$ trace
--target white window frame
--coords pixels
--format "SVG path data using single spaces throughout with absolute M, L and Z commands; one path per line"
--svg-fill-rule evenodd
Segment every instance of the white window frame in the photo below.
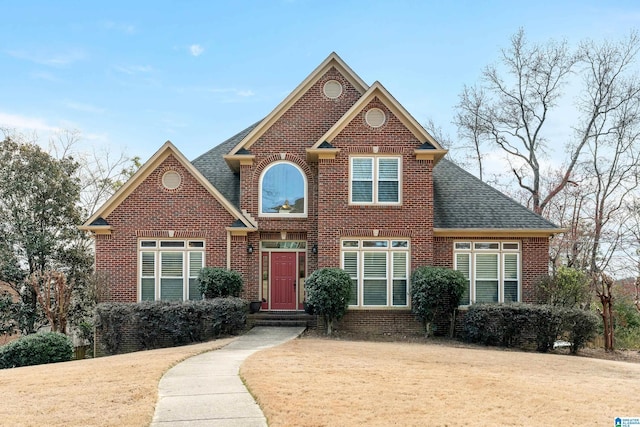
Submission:
M 138 240 L 137 302 L 143 301 L 143 296 L 142 283 L 143 279 L 154 279 L 154 300 L 162 300 L 161 286 L 163 277 L 162 274 L 162 260 L 163 254 L 173 254 L 178 253 L 182 254 L 182 301 L 190 300 L 190 280 L 199 277 L 193 273 L 190 268 L 192 257 L 197 255 L 201 257 L 201 268 L 205 267 L 206 258 L 205 245 L 204 240 L 194 239 L 143 239 Z M 149 275 L 143 276 L 143 254 L 153 254 L 153 276 Z M 202 295 L 196 295 L 191 299 L 200 299 Z M 178 246 L 181 242 L 182 246 Z M 170 245 L 169 247 L 162 245 Z
M 515 302 L 522 302 L 522 262 L 521 243 L 517 241 L 457 241 L 453 243 L 453 264 L 455 270 L 462 270 L 458 264 L 458 254 L 467 254 L 469 262 L 469 305 L 477 303 L 477 281 L 478 281 L 476 264 L 477 256 L 481 254 L 497 255 L 498 271 L 497 283 L 498 289 L 498 303 L 511 302 L 515 301 L 506 301 L 505 294 L 506 287 L 504 283 L 509 282 L 517 281 L 517 297 Z M 506 277 L 506 259 L 515 255 L 516 257 L 516 278 Z M 463 307 L 468 304 L 462 304 Z
M 408 308 L 410 305 L 410 240 L 401 238 L 370 238 L 366 239 L 358 238 L 344 238 L 341 242 L 341 268 L 346 269 L 345 258 L 346 254 L 356 254 L 356 269 L 355 274 L 350 273 L 352 280 L 355 281 L 356 297 L 355 304 L 350 303 L 349 308 Z M 364 283 L 366 279 L 375 280 L 386 280 L 386 304 L 376 305 L 364 305 Z M 366 277 L 364 259 L 366 254 L 381 254 L 385 255 L 386 270 L 385 277 Z M 394 304 L 394 280 L 403 280 L 406 282 L 404 299 L 406 304 Z M 403 277 L 394 275 L 394 253 L 401 253 L 405 254 L 405 273 Z M 366 246 L 366 242 L 386 242 L 386 246 L 374 247 Z M 394 242 L 401 242 L 402 247 L 394 246 Z
M 349 203 L 352 205 L 375 205 L 388 206 L 401 205 L 402 201 L 402 156 L 351 156 L 349 164 Z M 372 185 L 372 198 L 371 202 L 353 201 L 353 189 L 354 173 L 353 166 L 356 159 L 360 160 L 365 159 L 371 160 L 372 164 L 372 175 L 371 179 Z M 379 196 L 379 182 L 382 181 L 397 182 L 398 188 L 397 201 L 390 202 L 386 201 L 381 202 L 378 200 Z M 397 181 L 385 180 L 381 180 L 379 175 L 380 171 L 380 160 L 395 160 L 397 163 Z
M 308 181 L 305 172 L 295 163 L 284 160 L 283 160 L 270 163 L 262 172 L 259 179 L 258 198 L 258 217 L 295 218 L 306 218 L 308 214 Z M 293 213 L 263 212 L 263 180 L 267 172 L 274 167 L 283 164 L 290 165 L 297 169 L 301 176 L 302 176 L 304 189 L 304 211 L 301 213 Z M 289 200 L 290 203 L 295 203 L 295 200 Z

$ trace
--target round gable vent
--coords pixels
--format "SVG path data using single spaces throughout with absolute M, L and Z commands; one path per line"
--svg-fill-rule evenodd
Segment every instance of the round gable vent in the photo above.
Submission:
M 180 186 L 181 182 L 181 176 L 178 172 L 174 171 L 167 171 L 162 177 L 162 183 L 165 188 L 169 190 L 175 190 Z
M 386 117 L 384 112 L 378 108 L 371 108 L 366 112 L 365 117 L 366 123 L 373 128 L 377 128 L 382 126 L 385 122 Z
M 327 97 L 331 99 L 335 99 L 339 97 L 342 93 L 343 89 L 341 84 L 335 80 L 330 80 L 325 83 L 323 88 L 323 92 Z

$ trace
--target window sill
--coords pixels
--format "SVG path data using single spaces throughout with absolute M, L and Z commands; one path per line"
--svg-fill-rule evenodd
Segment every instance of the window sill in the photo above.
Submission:
M 303 220 L 308 218 L 308 214 L 300 215 L 294 215 L 288 214 L 290 215 L 265 214 L 261 214 L 257 216 L 259 217 L 257 218 L 269 219 L 294 219 Z

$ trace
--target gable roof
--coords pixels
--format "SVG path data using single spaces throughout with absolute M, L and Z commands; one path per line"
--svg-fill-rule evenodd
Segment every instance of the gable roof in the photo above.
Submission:
M 362 95 L 370 87 L 333 51 L 325 60 L 282 101 L 273 111 L 260 122 L 246 135 L 237 143 L 235 147 L 228 152 L 226 159 L 229 164 L 234 164 L 238 161 L 234 156 L 238 155 L 241 149 L 248 150 L 255 141 L 261 136 L 297 101 L 305 94 L 310 87 L 314 84 L 328 71 L 334 66 Z
M 213 185 L 217 188 L 224 197 L 238 209 L 240 209 L 240 180 L 239 175 L 232 170 L 225 161 L 224 156 L 230 151 L 256 127 L 261 122 L 257 122 L 196 158 L 192 162 L 193 166 Z
M 493 235 L 518 233 L 524 234 L 550 235 L 564 231 L 554 224 L 479 179 L 447 159 L 443 159 L 433 168 L 434 204 L 434 231 L 436 235 L 451 234 L 461 235 L 468 234 L 489 234 Z
M 550 235 L 564 231 L 554 224 L 533 212 L 445 158 L 436 164 L 433 170 L 434 202 L 434 230 L 437 235 L 490 235 L 494 236 L 505 235 Z M 228 200 L 239 210 L 239 177 L 225 163 L 223 155 L 256 127 L 256 123 L 235 135 L 194 160 L 193 164 L 224 196 Z
M 445 155 L 447 151 L 443 149 L 440 145 L 424 128 L 386 89 L 380 82 L 376 81 L 336 123 L 322 136 L 317 141 L 308 151 L 309 154 L 314 154 L 319 147 L 326 142 L 331 143 L 336 136 L 375 98 L 384 104 L 423 145 L 430 146 L 431 153 L 435 156 L 436 162 Z
M 112 212 L 165 160 L 170 156 L 174 156 L 178 161 L 220 204 L 225 209 L 236 219 L 241 221 L 247 229 L 256 227 L 231 203 L 222 194 L 199 170 L 195 168 L 171 142 L 167 141 L 122 187 L 120 187 L 79 229 L 101 233 L 110 230 L 110 227 L 105 219 Z

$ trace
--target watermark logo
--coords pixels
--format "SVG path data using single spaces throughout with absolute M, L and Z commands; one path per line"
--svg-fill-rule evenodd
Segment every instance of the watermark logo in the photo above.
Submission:
M 640 417 L 618 417 L 613 421 L 615 422 L 614 426 L 617 427 L 640 427 Z

